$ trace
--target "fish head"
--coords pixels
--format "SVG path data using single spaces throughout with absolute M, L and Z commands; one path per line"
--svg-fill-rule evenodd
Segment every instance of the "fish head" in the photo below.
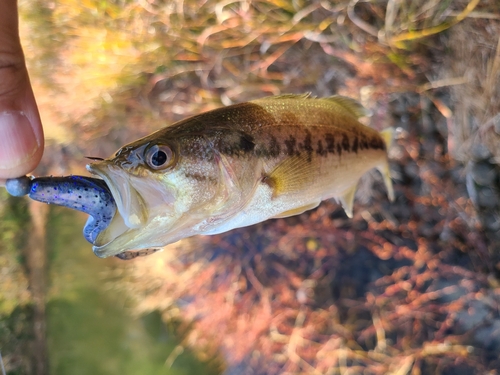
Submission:
M 240 188 L 237 177 L 227 158 L 219 153 L 211 140 L 205 135 L 197 135 L 186 137 L 176 137 L 160 131 L 123 147 L 110 158 L 94 162 L 87 166 L 88 171 L 104 180 L 116 204 L 117 212 L 109 226 L 98 234 L 94 243 L 94 252 L 101 257 L 116 255 L 124 251 L 158 247 L 162 247 L 186 237 L 201 233 L 211 225 L 215 225 L 220 211 L 226 214 L 238 211 Z
M 109 226 L 98 235 L 94 243 L 94 250 L 98 256 L 104 257 L 114 255 L 126 250 L 145 248 L 156 244 L 151 239 L 158 236 L 158 230 L 167 231 L 182 214 L 186 210 L 181 207 L 187 198 L 186 181 L 179 172 L 182 166 L 178 142 L 159 139 L 143 139 L 127 145 L 118 150 L 113 157 L 92 163 L 87 166 L 88 171 L 104 180 L 115 200 L 118 211 Z

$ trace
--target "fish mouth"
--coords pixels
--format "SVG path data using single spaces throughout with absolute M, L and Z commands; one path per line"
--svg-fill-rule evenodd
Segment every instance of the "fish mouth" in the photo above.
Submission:
M 87 170 L 104 181 L 115 201 L 118 210 L 107 228 L 100 232 L 94 242 L 94 247 L 99 248 L 108 244 L 129 230 L 137 229 L 142 227 L 148 222 L 148 211 L 147 206 L 142 196 L 134 187 L 130 182 L 128 174 L 121 169 L 104 161 L 87 165 Z M 95 253 L 99 256 L 107 256 L 116 254 L 101 254 Z
M 137 176 L 130 173 L 121 167 L 108 160 L 87 164 L 87 170 L 97 177 L 103 180 L 110 192 L 116 204 L 116 213 L 108 226 L 98 234 L 93 244 L 93 252 L 100 257 L 110 257 L 131 250 L 138 250 L 156 247 L 162 247 L 155 239 L 160 230 L 164 231 L 168 229 L 158 217 L 171 216 L 174 211 L 164 207 L 172 207 L 178 193 L 172 187 L 166 186 L 164 181 L 153 176 Z M 163 227 L 159 229 L 162 222 Z

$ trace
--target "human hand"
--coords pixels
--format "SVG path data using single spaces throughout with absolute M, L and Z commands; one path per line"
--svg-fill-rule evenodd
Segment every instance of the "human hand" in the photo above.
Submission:
M 41 121 L 25 64 L 24 56 L 19 39 L 17 0 L 0 0 L 0 132 L 0 186 L 4 183 L 3 179 L 19 177 L 31 171 L 38 165 L 43 153 L 44 142 Z

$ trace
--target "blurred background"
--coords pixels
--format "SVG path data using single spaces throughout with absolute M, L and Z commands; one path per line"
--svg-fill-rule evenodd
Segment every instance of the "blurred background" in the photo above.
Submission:
M 371 173 L 360 181 L 351 221 L 335 202 L 325 202 L 316 209 L 295 217 L 270 221 L 216 236 L 188 238 L 153 255 L 126 262 L 95 257 L 81 233 L 86 215 L 0 193 L 0 353 L 7 374 L 491 374 L 500 373 L 500 240 L 500 109 L 500 6 L 496 0 L 380 0 L 376 1 L 290 0 L 55 0 L 19 0 L 22 40 L 47 139 L 46 153 L 35 175 L 85 174 L 86 156 L 106 157 L 126 143 L 190 115 L 226 105 L 275 94 L 311 92 L 314 96 L 346 95 L 360 100 L 374 115 L 365 123 L 375 128 L 396 127 L 397 138 L 389 153 L 397 201 L 389 203 L 379 174 Z

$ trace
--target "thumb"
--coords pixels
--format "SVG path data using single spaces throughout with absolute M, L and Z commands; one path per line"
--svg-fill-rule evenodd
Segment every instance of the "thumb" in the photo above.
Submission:
M 17 6 L 15 1 L 9 0 L 0 0 L 0 4 L 3 9 L 0 13 L 0 140 L 0 179 L 18 177 L 31 171 L 39 164 L 43 151 L 43 132 L 38 110 L 24 61 L 24 57 L 19 40 L 17 18 Z

